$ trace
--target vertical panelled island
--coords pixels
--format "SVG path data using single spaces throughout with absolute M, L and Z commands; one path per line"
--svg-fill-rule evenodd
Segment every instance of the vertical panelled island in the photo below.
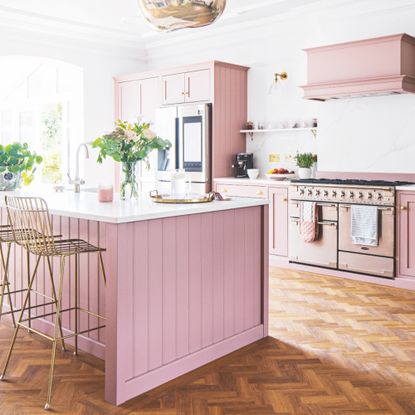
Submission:
M 268 332 L 268 201 L 261 199 L 239 198 L 202 204 L 180 205 L 156 204 L 144 197 L 136 201 L 116 201 L 106 204 L 98 203 L 96 194 L 87 192 L 76 194 L 66 192 L 43 194 L 52 215 L 55 234 L 73 238 L 78 237 L 105 248 L 104 260 L 107 278 L 107 288 L 100 281 L 96 256 L 91 255 L 80 262 L 80 286 L 79 303 L 85 308 L 106 315 L 106 322 L 99 322 L 92 316 L 81 319 L 81 325 L 85 328 L 107 326 L 81 337 L 79 347 L 83 350 L 105 359 L 105 395 L 107 401 L 119 405 L 153 388 L 266 336 Z M 26 288 L 27 260 L 20 247 L 13 246 L 12 250 L 9 275 L 12 286 Z M 64 293 L 63 308 L 73 305 L 73 273 L 68 272 Z M 48 333 L 54 328 L 53 315 L 33 320 L 34 325 Z M 35 289 L 50 294 L 50 285 L 44 277 Z M 73 320 L 63 314 L 64 331 L 73 329 Z M 51 305 L 35 310 L 40 315 L 51 311 Z M 12 296 L 17 308 L 21 302 L 21 295 Z M 2 223 L 8 222 L 3 200 Z M 46 276 L 47 269 L 42 260 L 39 271 Z M 31 301 L 40 305 L 43 300 L 36 295 Z M 53 269 L 58 271 L 58 262 L 53 262 Z

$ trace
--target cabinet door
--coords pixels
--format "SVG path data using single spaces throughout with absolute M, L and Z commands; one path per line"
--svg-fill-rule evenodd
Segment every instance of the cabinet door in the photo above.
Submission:
M 415 193 L 400 193 L 398 196 L 398 237 L 398 276 L 411 276 L 415 277 Z
M 143 121 L 152 124 L 155 122 L 155 115 L 156 111 L 161 105 L 161 98 L 160 93 L 159 78 L 156 77 L 145 79 L 139 81 L 140 117 L 141 115 Z M 140 165 L 139 175 L 141 186 L 142 186 L 141 191 L 146 194 L 148 193 L 147 189 L 154 190 L 156 187 L 156 175 L 158 159 L 158 152 L 154 149 L 149 155 L 149 167 L 148 169 L 146 163 L 141 162 Z
M 135 122 L 140 115 L 139 83 L 138 81 L 129 81 L 127 82 L 123 82 L 118 84 L 118 118 L 124 121 Z
M 184 72 L 180 74 L 168 75 L 162 77 L 163 87 L 163 105 L 176 104 L 183 103 L 185 100 L 185 77 Z
M 145 122 L 152 124 L 155 120 L 155 115 L 156 109 L 161 106 L 161 102 L 159 90 L 159 78 L 155 77 L 156 78 L 152 78 L 144 79 L 139 81 L 139 99 L 140 115 Z
M 269 187 L 269 198 L 271 203 L 269 213 L 270 211 L 270 253 L 275 255 L 284 256 L 284 257 L 288 256 L 288 188 L 275 188 Z
M 185 102 L 210 101 L 210 71 L 207 69 L 197 71 L 189 72 L 185 74 Z

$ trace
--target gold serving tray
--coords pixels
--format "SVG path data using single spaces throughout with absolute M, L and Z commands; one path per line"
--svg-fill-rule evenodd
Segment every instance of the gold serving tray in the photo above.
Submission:
M 197 196 L 193 195 L 189 195 L 189 197 L 182 198 L 176 199 L 169 195 L 164 194 L 160 194 L 155 190 L 150 192 L 150 197 L 154 203 L 177 204 L 188 204 L 205 203 L 209 203 L 216 199 L 214 193 L 210 193 L 203 195 Z

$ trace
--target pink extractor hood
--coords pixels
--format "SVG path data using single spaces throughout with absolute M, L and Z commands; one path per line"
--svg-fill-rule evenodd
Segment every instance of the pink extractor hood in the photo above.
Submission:
M 308 60 L 308 84 L 302 87 L 304 91 L 304 98 L 323 101 L 330 99 L 394 94 L 415 93 L 415 38 L 405 34 L 394 35 L 308 49 L 305 50 Z

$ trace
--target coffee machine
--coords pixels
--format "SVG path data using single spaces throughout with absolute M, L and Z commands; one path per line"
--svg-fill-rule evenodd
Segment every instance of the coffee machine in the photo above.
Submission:
M 233 167 L 235 170 L 235 177 L 238 178 L 247 178 L 248 176 L 248 172 L 247 174 L 248 169 L 252 169 L 253 167 L 253 154 L 249 153 L 238 153 L 235 157 L 235 161 L 233 165 Z

